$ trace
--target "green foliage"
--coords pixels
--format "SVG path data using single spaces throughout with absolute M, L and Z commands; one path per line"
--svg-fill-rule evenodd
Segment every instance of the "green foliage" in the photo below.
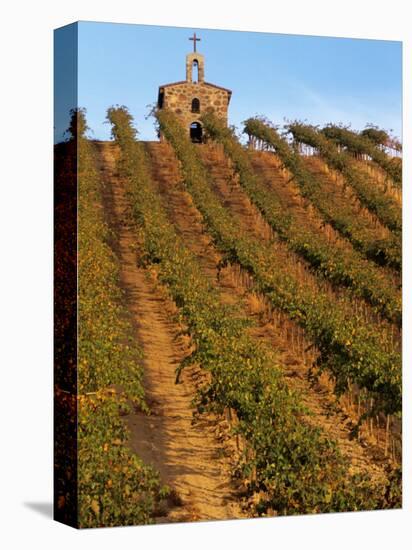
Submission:
M 256 205 L 267 221 L 277 233 L 279 237 L 287 242 L 290 248 L 303 257 L 322 276 L 328 279 L 335 284 L 343 285 L 353 289 L 356 294 L 366 299 L 383 315 L 389 320 L 401 324 L 401 295 L 386 278 L 381 270 L 362 257 L 356 250 L 344 248 L 332 247 L 326 237 L 319 231 L 318 227 L 308 224 L 304 227 L 295 217 L 292 209 L 286 210 L 273 192 L 267 190 L 253 170 L 248 154 L 230 130 L 211 114 L 207 114 L 202 120 L 207 131 L 213 139 L 224 145 L 225 152 L 231 160 L 239 176 L 240 183 L 252 202 Z M 286 142 L 279 139 L 275 144 L 284 146 L 283 157 L 287 154 L 292 154 Z
M 107 111 L 107 118 L 112 126 L 111 134 L 112 138 L 116 139 L 121 147 L 136 139 L 137 135 L 137 130 L 132 126 L 133 118 L 126 106 L 112 106 Z
M 195 350 L 190 359 L 211 372 L 211 382 L 200 390 L 197 402 L 199 411 L 208 408 L 220 412 L 227 408 L 236 410 L 239 423 L 236 428 L 246 441 L 246 449 L 238 465 L 237 473 L 249 481 L 250 492 L 264 490 L 265 496 L 256 511 L 263 514 L 271 506 L 280 514 L 311 513 L 383 506 L 382 493 L 386 487 L 374 487 L 365 477 L 360 481 L 347 475 L 347 466 L 333 441 L 328 441 L 320 430 L 308 426 L 303 417 L 307 413 L 283 381 L 280 370 L 271 352 L 248 336 L 244 328 L 245 322 L 232 307 L 222 306 L 219 295 L 203 275 L 195 258 L 185 246 L 168 220 L 150 177 L 147 160 L 142 146 L 128 136 L 128 128 L 116 127 L 116 138 L 121 145 L 122 157 L 119 164 L 123 176 L 128 181 L 135 219 L 139 226 L 145 254 L 145 261 L 156 269 L 159 279 L 167 288 L 178 307 L 191 335 Z M 204 170 L 198 158 L 195 147 L 187 138 L 183 129 L 172 114 L 164 110 L 157 114 L 161 130 L 173 146 L 180 160 L 187 188 L 203 215 L 206 224 L 217 242 L 221 244 L 221 222 L 230 231 L 235 229 L 227 212 L 220 221 L 215 220 L 216 211 L 205 178 Z M 237 233 L 227 236 L 225 252 L 236 257 L 242 254 L 241 248 L 250 244 Z M 253 258 L 253 250 L 244 250 L 245 258 Z M 252 470 L 256 475 L 250 480 Z
M 78 240 L 79 256 L 78 260 L 79 294 L 79 356 L 78 385 L 80 393 L 94 392 L 113 384 L 123 385 L 129 394 L 140 406 L 144 406 L 142 385 L 141 352 L 132 338 L 130 320 L 126 317 L 119 284 L 119 267 L 117 258 L 108 244 L 109 230 L 103 219 L 100 204 L 98 173 L 95 166 L 94 153 L 89 142 L 81 138 L 78 144 L 79 159 L 78 164 L 79 193 L 78 210 Z
M 377 128 L 377 126 L 370 125 L 360 132 L 360 135 L 370 140 L 376 146 L 383 145 L 387 144 L 390 139 L 389 134 L 385 130 Z
M 171 112 L 163 111 L 157 114 L 162 132 L 173 146 L 181 163 L 187 189 L 192 196 L 195 204 L 202 214 L 204 222 L 219 248 L 230 262 L 237 262 L 254 277 L 256 288 L 271 300 L 274 306 L 283 310 L 305 329 L 308 336 L 320 350 L 319 367 L 329 369 L 336 381 L 336 392 L 346 390 L 349 380 L 371 391 L 376 398 L 376 407 L 391 414 L 401 409 L 401 360 L 399 352 L 393 349 L 390 332 L 386 331 L 382 325 L 376 326 L 364 322 L 361 316 L 354 314 L 352 302 L 343 297 L 338 300 L 331 298 L 319 288 L 316 292 L 307 288 L 298 281 L 288 263 L 280 263 L 270 244 L 262 242 L 245 234 L 235 216 L 228 212 L 213 193 L 195 145 L 191 144 L 180 125 Z M 210 124 L 207 131 L 213 136 Z M 202 121 L 207 125 L 206 118 Z
M 79 138 L 78 143 L 78 286 L 79 290 L 78 375 L 78 472 L 79 494 L 79 527 L 95 527 L 151 523 L 156 504 L 167 490 L 160 487 L 159 475 L 143 463 L 127 446 L 128 432 L 119 415 L 128 408 L 130 401 L 141 409 L 148 410 L 144 400 L 142 381 L 141 352 L 132 338 L 132 329 L 119 285 L 119 263 L 107 242 L 109 231 L 102 214 L 101 205 L 100 186 L 92 146 L 85 138 Z
M 365 129 L 361 134 L 354 132 L 347 128 L 330 124 L 325 127 L 321 132 L 327 138 L 343 146 L 352 153 L 359 155 L 367 154 L 373 161 L 383 168 L 396 185 L 402 186 L 402 165 L 396 159 L 392 159 L 380 148 L 376 145 L 384 144 L 388 141 L 389 137 L 386 132 L 373 127 Z M 398 150 L 400 148 L 395 145 Z
M 119 416 L 119 398 L 115 395 L 102 393 L 89 396 L 81 396 L 79 402 L 78 445 L 79 480 L 79 527 L 103 527 L 153 523 L 152 516 L 160 499 L 167 494 L 167 490 L 159 487 L 159 476 L 152 468 L 144 464 L 138 456 L 130 451 L 127 445 L 127 431 Z
M 318 149 L 330 167 L 341 172 L 345 179 L 352 187 L 363 205 L 376 215 L 383 224 L 396 233 L 400 232 L 402 228 L 402 215 L 400 207 L 391 197 L 385 195 L 376 185 L 372 185 L 368 177 L 355 167 L 346 153 L 338 151 L 334 143 L 341 134 L 345 136 L 353 137 L 354 141 L 362 141 L 358 149 L 353 145 L 354 151 L 360 154 L 366 152 L 362 150 L 364 140 L 356 134 L 344 128 L 333 126 L 327 126 L 320 132 L 311 126 L 294 123 L 289 126 L 289 130 L 297 141 L 302 141 Z
M 358 213 L 352 204 L 341 198 L 337 199 L 336 193 L 330 193 L 313 174 L 309 171 L 300 155 L 289 146 L 285 139 L 281 138 L 276 130 L 257 118 L 245 121 L 245 133 L 257 137 L 273 147 L 285 166 L 293 175 L 295 181 L 298 185 L 303 196 L 312 202 L 326 222 L 330 223 L 334 228 L 351 242 L 353 246 L 367 258 L 372 260 L 379 265 L 387 264 L 399 270 L 401 266 L 401 243 L 397 232 L 388 238 L 384 239 L 379 238 L 373 225 Z M 369 204 L 375 203 L 375 214 L 378 209 L 382 216 L 392 220 L 395 229 L 399 227 L 400 219 L 397 213 L 399 209 L 392 202 L 388 197 L 383 197 L 381 193 L 368 187 L 363 196 L 370 199 Z M 301 141 L 318 148 L 321 146 L 319 141 L 323 137 L 314 128 L 300 123 L 296 123 L 288 126 L 289 130 L 294 136 L 297 141 Z M 343 155 L 338 153 L 334 145 L 327 153 L 334 153 L 335 159 L 332 167 L 340 171 L 345 169 L 345 159 Z M 349 181 L 352 186 L 356 185 L 359 191 L 362 180 L 355 177 Z M 327 155 L 323 149 L 321 153 Z M 344 177 L 348 177 L 347 170 Z M 393 206 L 391 210 L 389 203 Z
M 73 140 L 80 139 L 85 137 L 86 132 L 91 129 L 87 126 L 86 117 L 86 108 L 75 108 L 70 110 L 70 122 L 68 130 L 66 130 L 66 133 L 69 134 L 69 140 Z

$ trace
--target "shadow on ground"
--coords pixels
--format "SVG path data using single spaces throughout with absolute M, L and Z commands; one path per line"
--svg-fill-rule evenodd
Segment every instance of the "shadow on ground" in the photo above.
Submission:
M 53 519 L 53 503 L 51 502 L 23 502 L 24 506 L 36 512 L 44 517 L 46 517 L 50 519 Z

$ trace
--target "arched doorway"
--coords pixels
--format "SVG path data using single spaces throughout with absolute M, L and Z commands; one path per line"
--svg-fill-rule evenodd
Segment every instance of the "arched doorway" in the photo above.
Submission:
M 202 135 L 203 133 L 201 124 L 198 122 L 192 122 L 190 126 L 190 138 L 193 143 L 202 143 Z

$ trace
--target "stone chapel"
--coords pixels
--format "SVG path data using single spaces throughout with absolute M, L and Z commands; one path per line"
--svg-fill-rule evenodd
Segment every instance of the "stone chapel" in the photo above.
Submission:
M 232 92 L 228 89 L 205 81 L 204 56 L 196 50 L 196 42 L 202 40 L 194 34 L 189 40 L 193 40 L 193 52 L 186 55 L 186 80 L 176 82 L 159 86 L 157 108 L 171 110 L 178 116 L 193 142 L 200 144 L 203 140 L 202 122 L 198 119 L 205 110 L 212 109 L 219 118 L 223 119 L 226 125 L 228 120 L 228 107 Z

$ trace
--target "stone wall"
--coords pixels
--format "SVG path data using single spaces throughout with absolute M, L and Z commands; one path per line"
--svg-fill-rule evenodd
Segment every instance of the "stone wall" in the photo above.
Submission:
M 199 118 L 208 108 L 212 108 L 217 116 L 223 120 L 227 125 L 228 115 L 228 105 L 230 97 L 230 93 L 225 90 L 203 82 L 196 83 L 186 82 L 164 87 L 164 94 L 163 107 L 176 113 L 184 126 L 189 130 L 190 124 L 194 122 L 199 122 Z M 192 113 L 192 100 L 197 97 L 200 102 L 200 113 Z

